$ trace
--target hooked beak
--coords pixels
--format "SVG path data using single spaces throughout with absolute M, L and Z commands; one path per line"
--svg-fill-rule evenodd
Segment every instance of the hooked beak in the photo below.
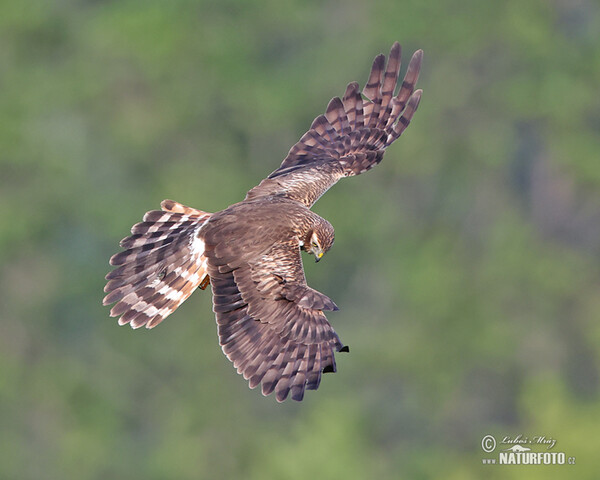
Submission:
M 315 261 L 316 263 L 320 261 L 320 260 L 323 256 L 323 252 L 319 252 L 317 253 L 316 251 L 315 256 Z

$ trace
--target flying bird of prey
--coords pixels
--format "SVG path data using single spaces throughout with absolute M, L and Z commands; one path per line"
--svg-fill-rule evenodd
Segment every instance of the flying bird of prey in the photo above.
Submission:
M 336 371 L 334 353 L 347 351 L 323 312 L 339 309 L 331 299 L 308 286 L 303 270 L 301 251 L 312 254 L 318 262 L 334 243 L 334 229 L 330 223 L 309 209 L 339 179 L 364 173 L 382 160 L 385 149 L 399 137 L 409 124 L 418 106 L 422 91 L 415 89 L 423 53 L 419 49 L 411 58 L 404 78 L 396 95 L 402 49 L 397 42 L 392 46 L 386 66 L 384 54 L 375 58 L 367 83 L 362 92 L 356 82 L 349 83 L 342 99 L 336 97 L 329 102 L 325 114 L 317 117 L 310 128 L 290 150 L 280 167 L 248 192 L 244 200 L 212 214 L 167 199 L 161 203 L 162 210 L 147 212 L 143 218 L 119 244 L 124 250 L 111 257 L 110 264 L 117 267 L 106 276 L 104 305 L 115 303 L 110 312 L 124 326 L 153 328 L 180 306 L 196 288 L 211 285 L 219 339 L 224 353 L 253 388 L 261 384 L 263 396 L 275 392 L 277 401 L 284 401 L 290 393 L 294 400 L 302 400 L 306 389 L 317 389 L 323 373 Z

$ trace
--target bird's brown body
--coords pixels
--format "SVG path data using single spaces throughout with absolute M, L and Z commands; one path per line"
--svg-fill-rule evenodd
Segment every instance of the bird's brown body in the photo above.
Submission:
M 299 202 L 277 195 L 271 195 L 252 200 L 240 202 L 212 215 L 208 222 L 199 233 L 207 245 L 228 245 L 233 244 L 240 250 L 238 254 L 248 257 L 262 254 L 265 247 L 284 242 L 299 245 L 304 244 L 311 231 L 316 228 L 329 233 L 333 238 L 333 228 L 330 223 Z
M 385 150 L 407 127 L 419 103 L 421 90 L 414 90 L 420 67 L 422 51 L 414 53 L 399 91 L 395 94 L 400 66 L 400 45 L 394 43 L 386 66 L 383 54 L 376 57 L 367 84 L 361 92 L 356 82 L 349 84 L 343 97 L 331 99 L 325 114 L 316 118 L 310 129 L 290 151 L 279 168 L 248 192 L 244 200 L 212 215 L 166 199 L 161 205 L 162 211 L 149 211 L 142 222 L 132 227 L 132 235 L 121 241 L 124 250 L 111 258 L 111 264 L 118 267 L 107 275 L 105 304 L 116 303 L 110 315 L 120 317 L 119 324 L 152 328 L 173 312 L 198 286 L 204 288 L 210 279 L 220 342 L 224 352 L 253 388 L 260 384 L 265 395 L 275 392 L 279 402 L 291 395 L 294 400 L 301 400 L 306 389 L 317 389 L 322 373 L 336 371 L 334 352 L 348 351 L 322 312 L 338 309 L 332 299 L 308 286 L 303 271 L 301 251 L 314 254 L 317 262 L 333 245 L 334 231 L 330 223 L 310 210 L 319 197 L 341 178 L 361 174 L 379 163 Z

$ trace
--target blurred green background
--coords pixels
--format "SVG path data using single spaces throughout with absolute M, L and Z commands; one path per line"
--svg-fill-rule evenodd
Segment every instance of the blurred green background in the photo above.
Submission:
M 140 1 L 25 1 L 0 3 L 0 479 L 200 479 L 597 478 L 600 443 L 600 92 L 600 4 L 595 0 L 419 1 Z M 199 292 L 154 331 L 119 328 L 101 302 L 108 259 L 133 224 L 167 197 L 210 212 L 227 207 L 273 170 L 334 95 L 342 95 L 349 80 L 365 81 L 374 55 L 388 50 L 395 39 L 403 44 L 406 59 L 417 47 L 426 51 L 420 84 L 425 94 L 412 124 L 373 172 L 339 183 L 314 208 L 336 227 L 336 245 L 322 263 L 305 262 L 309 284 L 332 297 L 342 310 L 328 316 L 351 353 L 338 356 L 338 374 L 325 376 L 318 392 L 308 392 L 303 402 L 278 403 L 250 389 L 219 350 L 209 292 Z M 577 466 L 484 466 L 481 439 L 485 436 L 545 435 L 558 441 L 553 450 L 576 456 Z

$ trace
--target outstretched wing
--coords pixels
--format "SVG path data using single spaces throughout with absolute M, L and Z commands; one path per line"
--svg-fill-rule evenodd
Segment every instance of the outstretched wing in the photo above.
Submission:
M 207 239 L 205 254 L 208 259 L 208 268 L 213 294 L 213 306 L 216 316 L 220 341 L 224 352 L 253 389 L 262 383 L 262 393 L 267 396 L 275 390 L 277 401 L 284 401 L 290 392 L 294 400 L 302 400 L 305 389 L 318 389 L 322 372 L 336 372 L 334 351 L 347 351 L 324 315 L 323 310 L 337 310 L 336 305 L 326 296 L 307 286 L 303 271 L 299 247 L 290 240 L 275 244 L 264 255 L 240 261 L 240 255 L 230 243 L 225 241 L 216 245 Z
M 348 85 L 342 99 L 336 97 L 331 100 L 325 113 L 314 120 L 311 127 L 291 149 L 279 168 L 272 173 L 256 187 L 248 192 L 246 199 L 275 194 L 284 195 L 305 204 L 310 208 L 326 191 L 342 177 L 361 174 L 380 162 L 386 148 L 398 138 L 409 124 L 418 106 L 422 91 L 414 89 L 418 78 L 422 57 L 422 49 L 414 53 L 399 91 L 394 95 L 398 83 L 401 61 L 401 47 L 397 41 L 391 49 L 386 67 L 384 55 L 380 54 L 375 58 L 366 86 L 361 92 L 358 83 L 353 82 Z

